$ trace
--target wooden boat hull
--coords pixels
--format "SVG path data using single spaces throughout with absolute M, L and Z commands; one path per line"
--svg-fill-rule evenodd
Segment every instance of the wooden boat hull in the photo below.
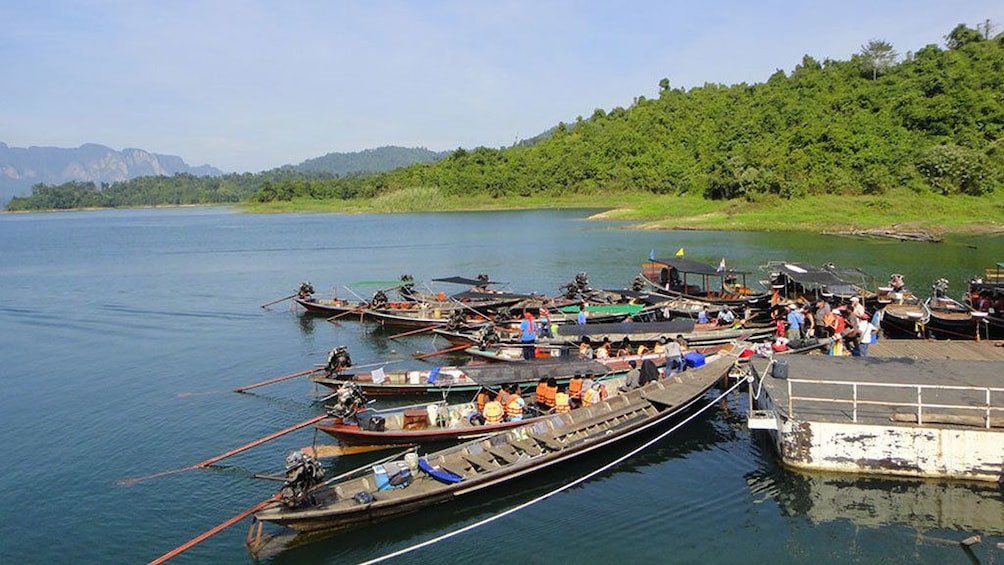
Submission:
M 474 393 L 484 385 L 516 384 L 522 387 L 533 386 L 543 377 L 554 377 L 559 384 L 565 384 L 577 372 L 584 375 L 590 373 L 602 375 L 612 371 L 604 365 L 591 360 L 569 359 L 542 359 L 510 363 L 501 366 L 496 364 L 470 365 L 459 367 L 445 367 L 422 371 L 385 371 L 383 382 L 374 382 L 374 372 L 311 377 L 314 382 L 336 390 L 347 381 L 355 382 L 367 396 L 419 396 L 433 394 L 440 396 L 445 393 Z
M 305 309 L 308 314 L 328 316 L 328 317 L 343 314 L 348 316 L 348 312 L 356 312 L 361 314 L 362 310 L 368 306 L 365 302 L 349 301 L 326 299 L 309 299 L 295 298 L 294 301 L 299 305 Z
M 881 316 L 880 326 L 884 336 L 891 338 L 914 338 L 923 337 L 924 329 L 930 321 L 930 313 L 924 304 L 919 302 L 911 304 L 888 304 L 884 306 Z
M 938 339 L 978 339 L 978 331 L 984 315 L 975 315 L 968 307 L 951 299 L 943 297 L 939 298 L 930 298 L 924 302 L 930 314 L 930 318 L 926 326 L 928 336 Z
M 425 455 L 419 459 L 419 466 L 425 470 L 412 472 L 413 480 L 406 487 L 381 490 L 376 487 L 377 478 L 368 467 L 359 469 L 350 476 L 324 484 L 312 490 L 313 502 L 305 507 L 289 508 L 277 502 L 256 513 L 256 518 L 305 532 L 343 528 L 396 516 L 479 491 L 563 464 L 585 454 L 601 450 L 647 431 L 655 431 L 688 413 L 705 393 L 728 373 L 735 359 L 732 355 L 720 357 L 706 365 L 616 396 L 598 404 L 557 415 L 516 428 Z M 372 502 L 358 503 L 353 497 L 363 490 L 373 496 Z M 387 468 L 402 468 L 407 465 L 403 454 L 400 459 L 386 464 Z M 435 475 L 442 477 L 457 482 L 441 482 Z

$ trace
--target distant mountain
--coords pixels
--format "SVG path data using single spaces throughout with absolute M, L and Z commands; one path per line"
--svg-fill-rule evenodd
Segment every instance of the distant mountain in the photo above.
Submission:
M 344 176 L 357 173 L 371 173 L 387 171 L 404 167 L 419 163 L 437 161 L 447 156 L 450 152 L 434 152 L 425 148 L 408 148 L 393 146 L 385 146 L 352 153 L 330 153 L 323 156 L 307 160 L 290 168 L 304 172 L 326 172 L 340 176 Z
M 220 176 L 223 172 L 209 165 L 194 167 L 188 165 L 178 156 L 154 154 L 141 149 L 129 148 L 118 151 L 99 144 L 85 144 L 77 148 L 37 147 L 20 148 L 11 147 L 0 141 L 0 203 L 5 202 L 15 195 L 28 195 L 35 184 L 58 185 L 72 181 L 107 183 L 122 181 L 145 176 L 171 176 L 177 173 L 187 173 L 197 176 Z

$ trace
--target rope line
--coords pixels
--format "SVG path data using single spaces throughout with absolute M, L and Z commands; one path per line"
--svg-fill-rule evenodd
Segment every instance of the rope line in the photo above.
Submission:
M 428 540 L 376 558 L 362 562 L 358 565 L 370 565 L 383 562 L 441 542 L 490 523 L 540 502 L 584 482 L 597 475 L 602 473 L 632 457 L 668 436 L 693 419 L 715 405 L 722 396 L 726 396 L 745 383 L 746 379 L 738 379 L 736 383 L 712 401 L 664 432 L 635 449 L 607 464 L 583 476 L 529 501 L 490 517 Z

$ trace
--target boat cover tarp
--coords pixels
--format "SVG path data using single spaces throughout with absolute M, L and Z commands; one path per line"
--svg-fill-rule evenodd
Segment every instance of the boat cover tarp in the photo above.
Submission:
M 445 282 L 465 285 L 474 286 L 483 286 L 493 284 L 504 284 L 497 281 L 482 281 L 459 276 L 451 276 L 453 277 L 435 278 L 431 280 L 435 282 Z
M 852 287 L 850 283 L 825 270 L 800 263 L 781 263 L 770 266 L 788 278 L 793 281 L 803 285 L 824 285 L 828 287 L 838 287 L 843 286 Z
M 587 306 L 587 312 L 603 314 L 614 314 L 635 315 L 643 309 L 645 305 L 637 304 L 611 304 L 595 305 L 591 304 Z M 559 311 L 565 313 L 575 313 L 579 311 L 579 305 L 560 307 Z
M 516 300 L 533 299 L 532 295 L 502 292 L 485 292 L 470 290 L 465 291 L 450 295 L 454 299 L 459 300 L 476 301 L 497 301 Z
M 486 386 L 496 386 L 509 383 L 520 382 L 535 382 L 542 378 L 568 378 L 577 373 L 584 375 L 591 373 L 597 375 L 606 374 L 610 370 L 604 365 L 596 361 L 587 359 L 552 359 L 547 359 L 520 361 L 496 364 L 474 365 L 465 365 L 462 370 L 471 378 L 480 384 Z
M 638 334 L 658 334 L 665 335 L 668 339 L 672 339 L 678 334 L 687 334 L 693 332 L 696 322 L 695 320 L 686 318 L 678 318 L 673 320 L 656 322 L 636 322 L 602 323 L 579 325 L 564 325 L 559 327 L 558 332 L 563 337 L 577 336 L 575 337 L 588 336 L 592 338 L 601 338 L 605 335 Z

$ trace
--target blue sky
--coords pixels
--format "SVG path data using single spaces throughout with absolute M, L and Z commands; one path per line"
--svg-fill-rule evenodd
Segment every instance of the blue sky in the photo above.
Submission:
M 987 19 L 1004 32 L 1004 2 L 997 0 L 690 1 L 492 0 L 449 1 L 327 0 L 247 1 L 49 0 L 0 0 L 0 141 L 16 147 L 39 146 L 74 147 L 91 141 L 119 149 L 131 147 L 180 156 L 191 165 L 210 164 L 227 171 L 255 172 L 335 152 L 351 152 L 384 145 L 419 146 L 438 151 L 480 146 L 502 147 L 594 110 L 629 106 L 636 96 L 654 97 L 664 76 L 676 87 L 765 81 L 778 68 L 789 72 L 804 56 L 846 60 L 872 38 L 891 42 L 901 55 L 932 43 L 944 46 L 943 38 L 958 22 L 974 27 Z

